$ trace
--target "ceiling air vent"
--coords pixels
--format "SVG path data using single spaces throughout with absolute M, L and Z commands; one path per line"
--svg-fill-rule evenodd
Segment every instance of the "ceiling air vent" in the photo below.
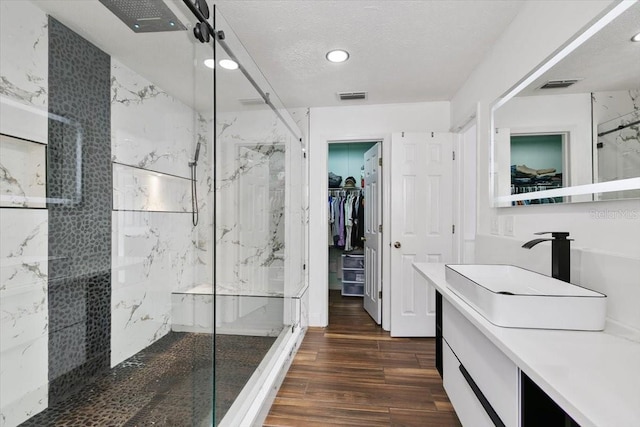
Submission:
M 337 93 L 340 100 L 358 100 L 367 99 L 367 92 L 363 91 L 359 91 L 361 92 L 339 92 Z
M 574 84 L 580 80 L 581 79 L 565 79 L 563 80 L 551 80 L 546 83 L 542 86 L 541 85 L 540 89 L 553 89 L 566 88 Z

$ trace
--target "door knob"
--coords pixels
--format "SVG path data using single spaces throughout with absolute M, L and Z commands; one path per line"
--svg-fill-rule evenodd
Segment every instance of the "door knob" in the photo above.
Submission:
M 397 241 L 394 243 L 394 247 L 396 248 L 400 248 L 401 247 L 401 243 Z

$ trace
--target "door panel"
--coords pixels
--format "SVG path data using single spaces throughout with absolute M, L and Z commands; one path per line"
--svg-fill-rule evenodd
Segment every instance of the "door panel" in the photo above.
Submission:
M 400 133 L 392 135 L 391 150 L 391 243 L 391 336 L 435 336 L 435 290 L 412 267 L 413 262 L 450 262 L 452 255 L 452 225 L 453 221 L 452 202 L 452 135 L 448 133 Z
M 377 144 L 365 153 L 365 279 L 363 304 L 365 309 L 377 324 L 381 324 L 381 302 L 379 296 L 382 289 L 381 284 L 381 243 L 382 233 L 378 230 L 382 222 L 381 214 L 382 210 L 381 199 L 381 175 L 379 171 L 379 160 L 381 156 L 381 142 Z

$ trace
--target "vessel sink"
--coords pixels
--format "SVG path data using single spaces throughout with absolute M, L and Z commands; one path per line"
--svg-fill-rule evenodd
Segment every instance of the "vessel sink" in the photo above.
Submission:
M 605 325 L 606 295 L 541 274 L 511 265 L 446 265 L 445 276 L 449 288 L 490 322 L 501 327 L 550 329 L 596 331 L 603 330 Z

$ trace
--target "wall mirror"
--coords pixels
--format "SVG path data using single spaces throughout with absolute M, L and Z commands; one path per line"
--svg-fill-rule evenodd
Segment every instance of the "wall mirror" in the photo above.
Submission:
M 620 2 L 595 23 L 571 41 L 555 55 L 492 105 L 491 182 L 494 205 L 498 207 L 505 206 L 606 200 L 640 197 L 640 41 L 635 42 L 631 39 L 640 32 L 640 2 Z

